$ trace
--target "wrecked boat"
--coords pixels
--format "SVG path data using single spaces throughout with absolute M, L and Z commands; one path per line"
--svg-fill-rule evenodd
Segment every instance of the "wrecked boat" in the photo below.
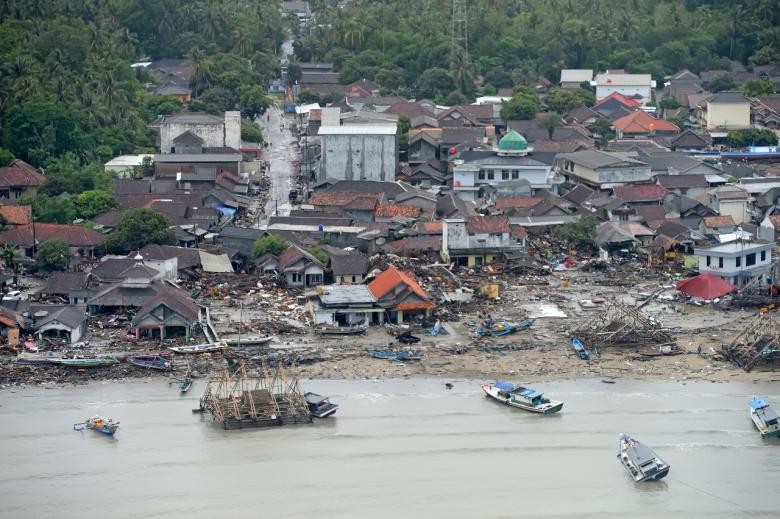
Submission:
M 644 348 L 640 348 L 638 351 L 641 356 L 645 357 L 668 356 L 675 355 L 679 355 L 684 353 L 684 351 L 676 345 L 662 345 L 660 346 L 656 346 Z
M 320 326 L 315 328 L 315 332 L 320 335 L 355 335 L 362 334 L 366 332 L 366 327 L 362 326 L 345 327 L 331 326 Z
M 219 351 L 224 350 L 226 347 L 225 343 L 219 343 L 185 346 L 171 347 L 167 348 L 175 353 L 184 354 L 190 354 L 207 353 Z
M 511 333 L 528 329 L 533 325 L 535 319 L 530 319 L 516 324 L 512 324 L 505 322 L 484 322 L 477 332 L 479 336 L 483 336 L 498 337 L 510 334 Z
M 424 356 L 423 350 L 410 350 L 408 349 L 395 351 L 393 350 L 388 350 L 366 349 L 365 351 L 372 357 L 385 360 L 400 361 L 421 360 Z
M 251 337 L 231 338 L 226 338 L 221 341 L 228 346 L 258 346 L 266 344 L 272 341 L 274 338 L 272 335 L 267 337 Z
M 589 354 L 583 343 L 576 337 L 571 337 L 571 345 L 572 347 L 578 355 L 581 360 L 589 360 Z
M 485 392 L 486 396 L 507 405 L 525 410 L 531 412 L 541 414 L 552 414 L 560 411 L 563 406 L 563 402 L 551 400 L 547 398 L 539 391 L 521 386 L 516 386 L 509 382 L 497 380 L 495 384 L 481 384 L 481 389 Z
M 780 419 L 774 409 L 764 400 L 755 396 L 750 402 L 750 412 L 751 418 L 754 424 L 764 438 L 780 438 Z
M 116 359 L 110 358 L 62 358 L 58 359 L 53 359 L 49 362 L 69 367 L 83 368 L 100 367 L 108 366 L 119 363 Z
M 172 363 L 169 357 L 159 354 L 153 355 L 139 355 L 127 357 L 127 363 L 144 368 L 165 371 L 172 370 Z
M 631 478 L 636 482 L 640 482 L 663 479 L 668 474 L 671 466 L 668 464 L 649 447 L 625 434 L 621 433 L 619 437 L 619 450 L 617 456 L 619 460 Z
M 106 435 L 113 435 L 119 427 L 119 422 L 115 422 L 111 419 L 106 420 L 99 416 L 95 416 L 84 421 L 73 425 L 73 429 L 77 431 L 83 431 L 87 429 L 91 429 Z
M 306 392 L 304 395 L 311 416 L 318 418 L 325 418 L 334 415 L 338 409 L 338 404 L 334 404 L 329 401 L 329 398 L 312 392 Z

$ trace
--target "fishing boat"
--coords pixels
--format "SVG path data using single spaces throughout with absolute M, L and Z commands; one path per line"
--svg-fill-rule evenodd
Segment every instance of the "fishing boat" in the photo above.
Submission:
M 408 349 L 395 351 L 389 350 L 366 349 L 365 351 L 370 355 L 375 358 L 394 361 L 404 361 L 421 360 L 424 356 L 423 350 L 410 350 Z
M 318 418 L 325 418 L 334 414 L 335 414 L 339 406 L 330 402 L 329 398 L 312 392 L 306 392 L 304 395 L 311 416 Z
M 654 346 L 640 349 L 639 354 L 644 357 L 668 356 L 677 355 L 684 353 L 684 351 L 676 345 L 663 345 L 659 346 Z
M 360 326 L 349 327 L 327 326 L 320 326 L 315 329 L 315 332 L 320 335 L 355 335 L 362 334 L 366 332 L 366 327 Z
M 619 448 L 617 456 L 631 478 L 636 482 L 641 482 L 661 479 L 668 475 L 670 466 L 650 448 L 625 434 L 621 433 L 619 437 Z
M 780 437 L 780 419 L 776 411 L 764 400 L 755 396 L 750 402 L 750 412 L 751 418 L 754 424 L 764 438 L 776 438 Z
M 25 365 L 43 364 L 56 363 L 54 362 L 63 358 L 54 354 L 54 352 L 40 353 L 33 353 L 21 352 L 17 355 L 16 362 L 18 364 L 27 364 Z
M 62 358 L 58 359 L 53 359 L 49 362 L 69 367 L 84 368 L 109 366 L 118 363 L 117 359 L 109 358 Z
M 187 346 L 169 347 L 168 349 L 175 353 L 182 354 L 192 354 L 207 353 L 224 350 L 226 347 L 225 343 L 219 342 L 220 343 L 208 344 L 204 344 Z
M 166 371 L 172 369 L 172 363 L 170 359 L 163 355 L 158 354 L 156 355 L 140 355 L 127 357 L 127 363 L 140 367 L 157 370 Z
M 249 337 L 233 338 L 226 338 L 221 341 L 228 346 L 257 346 L 266 344 L 272 341 L 274 338 L 273 336 L 265 337 L 253 337 Z
M 396 360 L 397 356 L 397 352 L 388 350 L 383 350 L 371 349 L 367 348 L 365 351 L 371 356 L 375 358 L 387 360 Z
M 578 355 L 580 359 L 585 360 L 589 360 L 589 354 L 583 343 L 576 337 L 571 337 L 571 345 L 572 347 Z
M 193 379 L 191 378 L 187 375 L 184 379 L 177 381 L 177 383 L 179 387 L 181 393 L 185 393 L 189 391 L 193 384 Z
M 540 392 L 533 389 L 515 385 L 509 382 L 503 381 L 498 381 L 494 384 L 480 384 L 482 389 L 488 397 L 510 406 L 519 408 L 528 411 L 540 414 L 552 414 L 561 410 L 563 406 L 563 402 L 551 400 L 547 398 Z
M 84 421 L 73 425 L 73 429 L 77 431 L 82 431 L 87 429 L 91 429 L 107 435 L 113 435 L 119 427 L 119 422 L 115 422 L 111 419 L 106 420 L 98 416 L 95 416 Z
M 531 319 L 516 324 L 512 324 L 505 322 L 496 322 L 488 321 L 484 322 L 477 332 L 481 336 L 499 337 L 507 335 L 514 332 L 529 329 L 535 320 Z

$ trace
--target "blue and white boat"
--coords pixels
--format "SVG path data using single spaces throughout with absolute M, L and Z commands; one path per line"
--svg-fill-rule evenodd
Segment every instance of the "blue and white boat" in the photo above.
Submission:
M 572 347 L 578 355 L 581 360 L 589 360 L 589 354 L 583 343 L 576 337 L 571 337 L 571 345 Z
M 528 411 L 540 414 L 552 414 L 561 410 L 563 406 L 563 402 L 551 400 L 547 398 L 539 391 L 521 386 L 516 386 L 509 382 L 497 380 L 495 384 L 481 384 L 481 388 L 485 392 L 486 396 L 510 406 L 519 408 Z
M 636 482 L 641 482 L 655 480 L 659 480 L 665 477 L 670 472 L 670 465 L 667 463 L 649 447 L 625 434 L 621 433 L 619 437 L 619 448 L 617 456 L 619 460 L 631 478 Z
M 95 416 L 73 426 L 74 430 L 79 431 L 83 431 L 87 429 L 91 429 L 106 435 L 113 435 L 119 427 L 119 422 L 115 422 L 111 419 L 106 420 L 99 416 Z
M 304 396 L 311 416 L 318 418 L 325 418 L 334 415 L 338 409 L 338 404 L 334 404 L 329 401 L 329 398 L 312 392 L 306 392 Z
M 780 419 L 776 411 L 762 398 L 754 397 L 750 402 L 750 412 L 751 418 L 754 424 L 764 438 L 780 438 Z

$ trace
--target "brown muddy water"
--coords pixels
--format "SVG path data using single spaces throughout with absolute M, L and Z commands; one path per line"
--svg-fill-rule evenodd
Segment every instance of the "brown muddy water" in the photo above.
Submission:
M 780 384 L 629 381 L 608 385 L 594 379 L 537 383 L 532 386 L 566 403 L 560 415 L 541 417 L 502 406 L 483 397 L 477 381 L 454 380 L 454 389 L 446 390 L 443 380 L 399 379 L 378 381 L 304 381 L 305 389 L 329 395 L 342 406 L 335 417 L 307 425 L 258 430 L 226 431 L 193 412 L 204 385 L 201 379 L 184 398 L 162 381 L 93 384 L 70 388 L 5 390 L 0 393 L 0 518 L 175 518 L 179 517 L 380 518 L 652 517 L 719 518 L 780 516 L 777 483 L 780 479 L 780 442 L 762 440 L 748 417 L 748 399 L 761 394 L 780 408 Z M 619 432 L 627 432 L 656 449 L 672 466 L 670 476 L 659 483 L 633 484 L 615 457 Z M 122 421 L 116 437 L 72 430 L 72 424 L 96 414 Z

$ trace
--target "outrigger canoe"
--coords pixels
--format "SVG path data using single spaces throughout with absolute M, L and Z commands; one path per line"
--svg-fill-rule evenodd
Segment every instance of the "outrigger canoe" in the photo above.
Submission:
M 583 343 L 576 337 L 571 337 L 571 346 L 582 360 L 589 360 L 589 354 Z
M 60 365 L 71 367 L 83 368 L 108 366 L 119 363 L 116 359 L 110 358 L 64 358 L 60 359 L 54 359 L 48 362 Z
M 534 321 L 535 320 L 531 319 L 516 324 L 512 324 L 504 322 L 486 322 L 478 329 L 477 333 L 482 336 L 500 337 L 512 333 L 528 329 L 533 325 Z
M 139 367 L 164 371 L 171 370 L 172 368 L 172 363 L 170 359 L 163 355 L 139 355 L 135 356 L 131 356 L 127 358 L 127 362 L 131 364 Z
M 175 353 L 184 354 L 191 354 L 206 353 L 224 350 L 227 346 L 223 343 L 217 343 L 213 344 L 206 344 L 187 346 L 169 347 L 169 349 Z

